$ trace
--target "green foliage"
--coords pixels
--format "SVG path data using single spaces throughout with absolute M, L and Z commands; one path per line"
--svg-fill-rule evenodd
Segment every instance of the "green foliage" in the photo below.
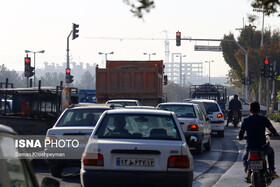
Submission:
M 135 16 L 139 18 L 143 18 L 143 13 L 145 10 L 148 14 L 149 13 L 151 9 L 155 7 L 154 2 L 153 0 L 124 0 L 122 0 L 132 8 L 130 10 L 134 15 Z M 136 1 L 136 3 L 134 2 Z
M 275 111 L 275 112 L 269 115 L 268 117 L 271 121 L 272 120 L 276 122 L 280 122 L 280 111 Z
M 279 32 L 274 31 L 273 34 L 271 31 L 267 30 L 264 31 L 264 38 L 263 45 L 264 46 L 260 47 L 261 41 L 261 31 L 256 30 L 253 26 L 250 25 L 243 28 L 241 32 L 237 42 L 248 52 L 248 71 L 254 72 L 254 82 L 258 83 L 260 79 L 260 69 L 263 65 L 264 58 L 269 57 L 271 62 L 275 61 L 280 62 L 280 55 L 279 46 L 280 36 Z M 232 42 L 222 42 L 221 44 L 223 48 L 223 55 L 226 62 L 231 68 L 229 75 L 231 84 L 237 87 L 241 87 L 242 78 L 245 77 L 245 56 L 244 52 L 240 49 Z M 254 84 L 249 87 L 249 90 L 253 96 L 258 97 L 258 90 L 259 84 Z M 224 35 L 224 39 L 234 39 L 233 33 L 228 35 Z
M 263 7 L 263 8 L 265 11 L 267 15 L 269 15 L 273 13 L 278 12 L 280 3 L 279 0 L 253 0 L 252 5 L 251 3 L 252 7 L 257 8 Z M 279 13 L 278 16 L 280 15 Z
M 164 86 L 163 89 L 163 94 L 164 92 L 167 96 L 167 100 L 170 102 L 172 101 L 175 102 L 181 102 L 185 99 L 189 97 L 187 88 L 186 87 L 182 87 L 177 84 L 173 82 L 168 82 L 168 85 Z
M 23 80 L 26 80 L 24 76 L 23 75 L 19 75 L 15 70 L 10 70 L 6 68 L 4 64 L 2 65 L 0 65 L 0 82 L 4 83 L 6 82 L 6 78 L 8 78 L 8 82 L 13 84 L 14 87 L 26 87 L 26 82 Z
M 95 76 L 93 75 L 88 71 L 86 71 L 81 77 L 81 82 L 74 85 L 80 89 L 95 89 L 96 87 L 96 85 Z

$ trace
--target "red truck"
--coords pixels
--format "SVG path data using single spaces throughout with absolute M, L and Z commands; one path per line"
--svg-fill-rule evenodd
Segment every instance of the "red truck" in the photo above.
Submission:
M 96 95 L 98 103 L 104 103 L 108 100 L 115 99 L 136 99 L 140 101 L 142 105 L 146 105 L 155 106 L 159 103 L 163 102 L 166 100 L 162 90 L 163 85 L 163 81 L 167 83 L 167 77 L 164 79 L 163 72 L 164 67 L 162 59 L 157 61 L 106 61 L 106 68 L 102 68 L 96 67 Z

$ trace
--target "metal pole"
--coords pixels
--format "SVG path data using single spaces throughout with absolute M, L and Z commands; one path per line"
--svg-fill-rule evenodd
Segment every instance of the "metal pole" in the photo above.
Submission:
M 258 98 L 260 105 L 262 101 L 262 96 L 261 92 L 262 88 L 262 78 L 260 75 L 259 88 L 259 98 Z
M 34 88 L 35 86 L 35 69 L 36 71 L 35 64 L 35 56 L 36 52 L 32 52 L 34 53 Z
M 69 38 L 72 33 L 72 31 L 71 31 L 67 38 L 67 68 L 69 68 Z
M 245 75 L 247 81 L 248 78 L 248 52 L 246 52 L 245 55 Z M 245 84 L 245 98 L 248 99 L 248 86 L 249 85 Z
M 275 87 L 275 79 L 273 76 L 272 86 L 272 97 L 273 101 L 272 108 L 272 113 L 274 113 L 274 108 L 276 100 Z M 276 61 L 274 61 L 273 68 L 273 72 L 277 71 L 276 70 Z M 272 75 L 274 76 L 276 75 Z
M 269 79 L 266 79 L 266 102 L 267 112 L 267 116 L 269 113 L 269 95 L 270 97 L 269 90 Z
M 261 48 L 263 45 L 263 40 L 264 26 L 264 13 L 265 13 L 263 9 L 262 13 L 263 11 L 263 16 L 262 25 L 262 29 L 261 42 Z
M 209 62 L 209 85 L 210 83 L 210 60 Z
M 67 51 L 66 49 L 67 53 L 67 68 L 66 66 L 67 70 L 70 66 L 69 63 L 70 65 L 69 60 L 69 38 L 72 33 L 72 31 L 71 31 L 67 38 Z M 68 86 L 66 87 L 69 87 L 69 83 L 65 84 Z M 65 76 L 66 76 L 66 75 L 65 74 Z M 66 81 L 65 80 L 65 82 L 66 82 Z
M 262 88 L 262 78 L 260 75 L 259 89 L 259 101 L 261 104 L 262 100 L 262 96 L 261 92 Z M 262 26 L 261 41 L 260 48 L 262 48 L 263 44 L 263 39 L 264 25 L 264 10 L 263 12 L 263 17 Z
M 180 86 L 182 86 L 182 55 L 180 55 Z

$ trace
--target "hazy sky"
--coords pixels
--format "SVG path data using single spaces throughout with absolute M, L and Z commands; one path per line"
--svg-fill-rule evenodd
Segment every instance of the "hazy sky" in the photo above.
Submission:
M 165 51 L 164 40 L 142 40 L 146 38 L 165 38 L 166 34 L 163 30 L 167 30 L 168 38 L 175 39 L 176 31 L 181 31 L 183 37 L 214 39 L 222 39 L 224 34 L 231 32 L 237 37 L 240 31 L 234 30 L 243 26 L 243 17 L 246 25 L 248 24 L 247 14 L 255 14 L 260 17 L 256 22 L 257 30 L 261 30 L 262 14 L 253 12 L 250 5 L 251 1 L 243 0 L 155 0 L 155 8 L 150 13 L 145 15 L 143 20 L 137 18 L 130 12 L 130 8 L 121 0 L 50 0 L 46 1 L 40 0 L 1 0 L 1 8 L 0 15 L 1 19 L 0 40 L 0 64 L 3 64 L 10 69 L 23 70 L 24 64 L 25 50 L 37 51 L 41 50 L 45 50 L 45 54 L 36 54 L 36 68 L 42 68 L 44 62 L 63 64 L 66 60 L 66 46 L 67 38 L 72 28 L 72 23 L 80 24 L 79 38 L 70 41 L 70 52 L 72 60 L 76 62 L 92 63 L 97 63 L 101 64 L 104 60 L 104 55 L 98 55 L 98 52 L 109 52 L 114 51 L 114 55 L 108 55 L 108 59 L 113 60 L 147 60 L 148 56 L 142 53 L 156 53 L 156 55 L 151 57 L 152 60 L 165 60 Z M 170 40 L 170 53 L 181 53 L 186 56 L 182 61 L 189 62 L 202 62 L 214 60 L 211 64 L 211 76 L 225 76 L 228 72 L 229 68 L 223 59 L 221 52 L 200 52 L 194 51 L 194 45 L 219 45 L 219 42 L 198 42 L 182 41 L 182 47 L 176 47 L 176 40 Z M 265 17 L 265 27 L 273 30 L 278 29 L 279 19 L 275 16 Z M 95 39 L 104 37 L 109 38 L 123 38 L 123 40 Z M 205 67 L 205 75 L 208 75 L 208 64 L 204 63 Z M 136 40 L 126 40 L 131 37 L 138 38 L 143 38 Z M 174 60 L 179 61 L 179 57 Z

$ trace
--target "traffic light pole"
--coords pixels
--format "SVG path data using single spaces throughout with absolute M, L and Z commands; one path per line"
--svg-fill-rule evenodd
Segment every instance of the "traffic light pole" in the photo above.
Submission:
M 271 99 L 273 99 L 272 108 L 272 113 L 274 113 L 274 109 L 276 100 L 275 85 L 275 79 L 274 75 L 275 77 L 275 73 L 273 76 L 272 83 L 272 95 Z M 273 72 L 277 71 L 276 70 L 276 61 L 274 61 L 273 68 Z
M 69 63 L 70 65 L 69 60 L 69 50 L 70 52 L 69 47 L 69 37 L 71 36 L 72 32 L 73 31 L 71 31 L 67 38 L 67 51 L 66 49 L 67 53 L 67 65 L 66 65 L 68 70 L 69 67 L 70 69 L 70 66 Z M 69 83 L 65 83 L 67 84 L 67 87 L 69 87 Z
M 69 37 L 71 36 L 72 32 L 73 31 L 71 31 L 67 38 L 67 51 L 66 49 L 67 53 L 67 68 L 69 68 L 69 50 L 70 52 L 69 47 Z
M 270 99 L 269 96 L 270 98 L 269 89 L 269 80 L 267 77 L 266 82 L 266 100 L 267 114 L 266 115 L 270 114 L 269 113 L 269 103 Z

